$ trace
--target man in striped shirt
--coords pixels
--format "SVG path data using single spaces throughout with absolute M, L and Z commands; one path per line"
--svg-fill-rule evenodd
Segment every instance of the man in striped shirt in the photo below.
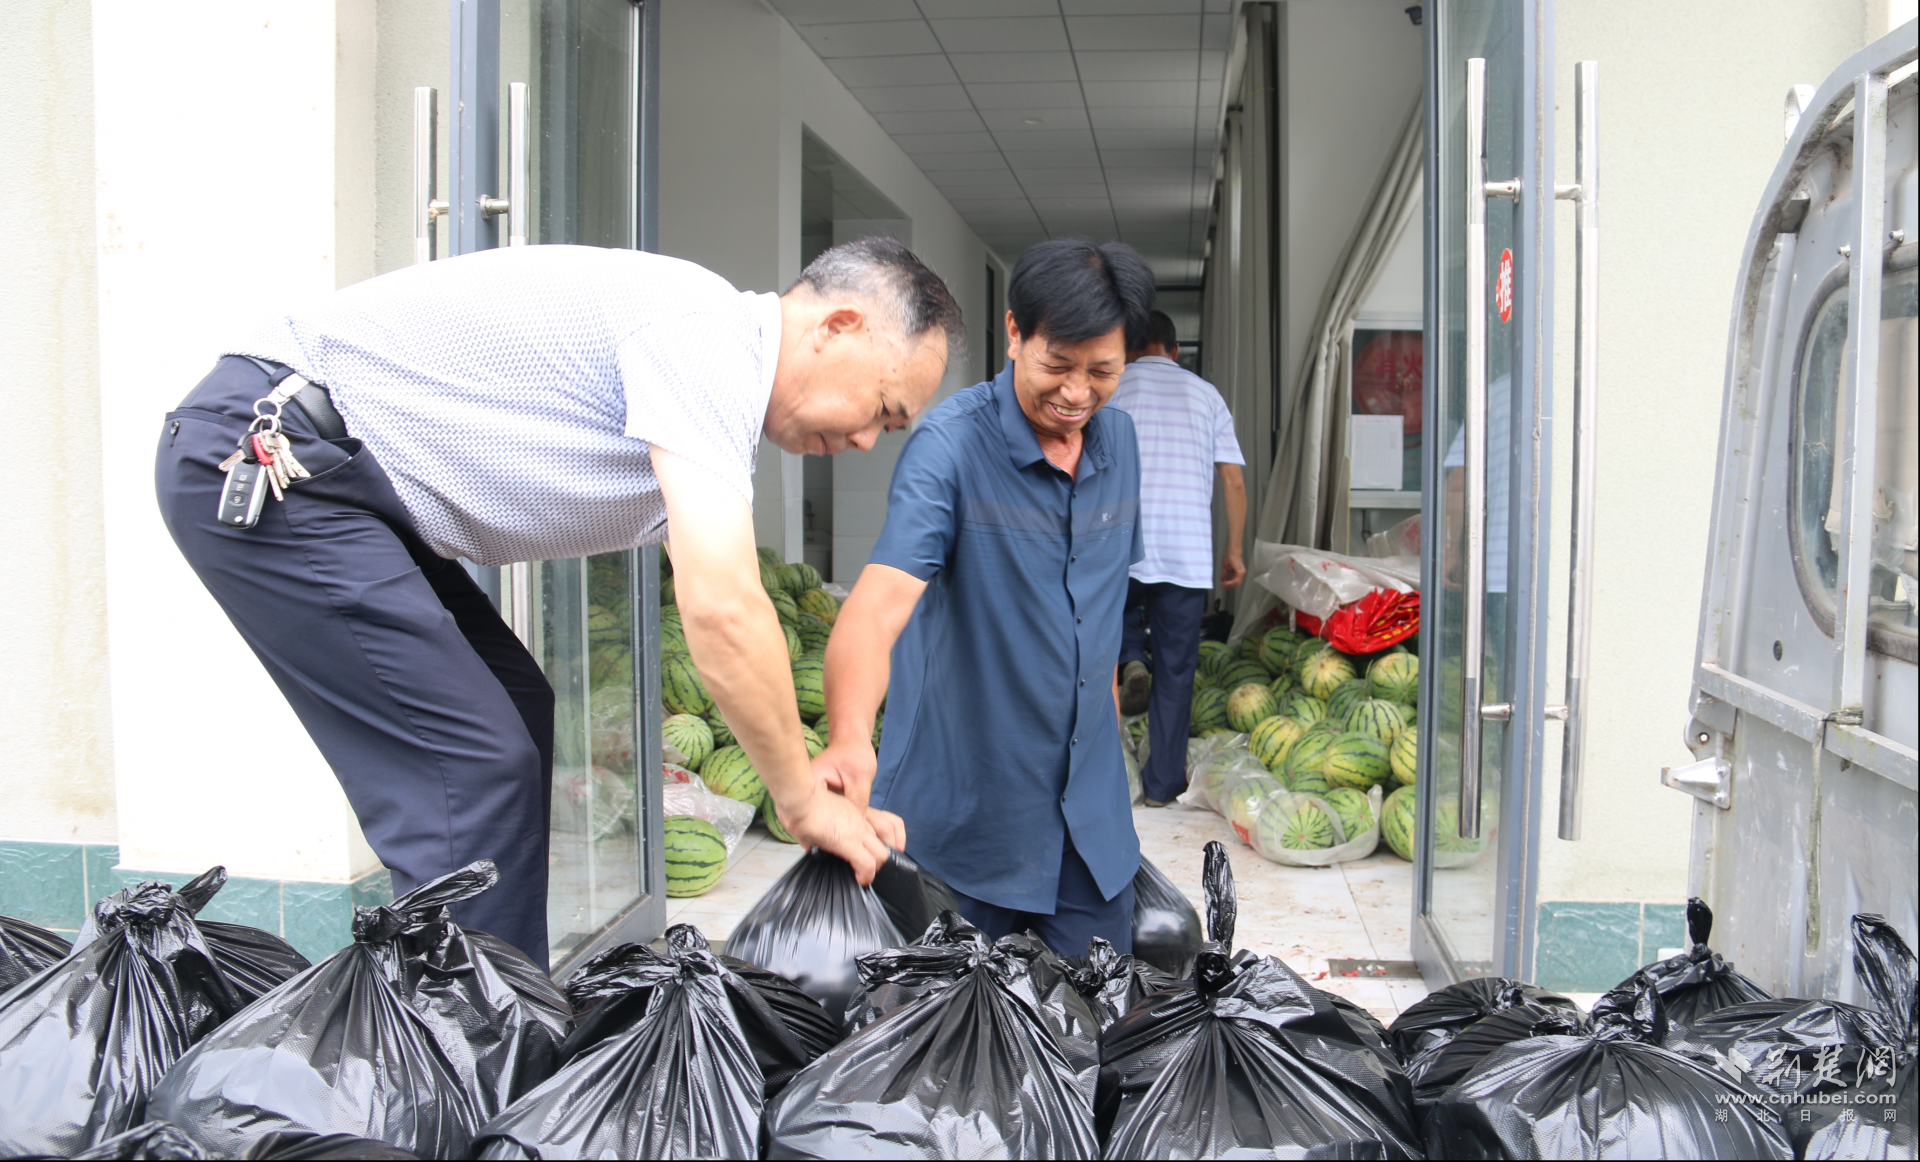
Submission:
M 1131 568 L 1122 651 L 1122 711 L 1137 714 L 1147 702 L 1151 753 L 1141 775 L 1147 806 L 1163 806 L 1186 787 L 1185 757 L 1198 648 L 1207 595 L 1213 586 L 1212 478 L 1217 470 L 1223 489 L 1228 528 L 1218 579 L 1221 589 L 1237 587 L 1246 575 L 1241 549 L 1246 510 L 1243 458 L 1226 404 L 1214 386 L 1177 365 L 1178 344 L 1172 319 L 1156 310 L 1109 406 L 1128 412 L 1136 425 L 1141 469 L 1140 508 L 1146 557 Z

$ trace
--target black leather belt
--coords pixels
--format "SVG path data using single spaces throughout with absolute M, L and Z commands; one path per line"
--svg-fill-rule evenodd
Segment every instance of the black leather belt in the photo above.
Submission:
M 344 421 L 334 406 L 325 386 L 309 381 L 290 398 L 306 416 L 320 437 L 331 441 L 347 438 L 349 434 Z M 249 356 L 242 356 L 260 368 L 269 376 L 269 387 L 276 387 L 294 372 L 289 366 Z

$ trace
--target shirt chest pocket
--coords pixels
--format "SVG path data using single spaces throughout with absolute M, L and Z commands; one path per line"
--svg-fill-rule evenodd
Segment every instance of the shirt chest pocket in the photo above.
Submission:
M 1091 506 L 1084 511 L 1075 513 L 1071 523 L 1071 531 L 1077 550 L 1091 551 L 1095 542 L 1117 542 L 1121 553 L 1125 553 L 1130 546 L 1134 525 L 1138 518 L 1138 498 L 1128 497 L 1109 504 Z

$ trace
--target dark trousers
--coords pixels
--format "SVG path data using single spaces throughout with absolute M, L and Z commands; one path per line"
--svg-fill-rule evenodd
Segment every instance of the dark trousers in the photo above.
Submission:
M 1170 801 L 1186 788 L 1186 752 L 1198 648 L 1208 591 L 1163 583 L 1146 583 L 1130 580 L 1120 662 L 1149 661 L 1152 679 L 1149 713 L 1150 755 L 1141 773 L 1145 796 L 1158 802 Z
M 435 555 L 420 539 L 386 474 L 357 439 L 321 440 L 295 404 L 284 408 L 283 422 L 297 458 L 313 475 L 292 485 L 283 503 L 268 497 L 255 528 L 233 529 L 214 520 L 224 478 L 217 468 L 247 427 L 254 401 L 269 393 L 267 374 L 248 360 L 227 356 L 163 423 L 155 469 L 160 512 L 180 550 L 276 682 L 335 773 L 375 853 L 391 872 L 397 894 L 484 857 L 501 871 L 498 887 L 452 909 L 456 921 L 507 940 L 543 967 L 547 964 L 546 893 L 555 695 L 539 667 L 461 564 Z
M 1097 936 L 1108 940 L 1120 953 L 1131 953 L 1135 891 L 1132 881 L 1111 901 L 1105 898 L 1089 869 L 1075 849 L 1069 835 L 1064 845 L 1056 906 L 1052 914 L 1028 913 L 982 901 L 954 890 L 963 917 L 991 940 L 1016 932 L 1032 931 L 1060 956 L 1085 956 L 1090 938 Z

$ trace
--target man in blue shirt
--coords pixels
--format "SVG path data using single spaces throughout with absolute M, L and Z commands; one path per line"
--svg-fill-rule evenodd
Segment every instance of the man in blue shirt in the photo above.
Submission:
M 909 440 L 894 471 L 884 532 L 838 619 L 827 650 L 825 686 L 831 738 L 815 769 L 829 786 L 905 819 L 909 853 L 952 885 L 967 919 L 992 938 L 1029 927 L 1061 954 L 1082 954 L 1093 935 L 1130 951 L 1134 877 L 1139 861 L 1112 693 L 1130 565 L 1145 553 L 1138 513 L 1140 466 L 1132 421 L 1122 412 L 1100 410 L 1119 385 L 1129 337 L 1144 326 L 1153 298 L 1152 275 L 1138 255 L 1123 244 L 1054 239 L 1026 250 L 1008 282 L 1008 364 L 997 378 L 957 393 L 927 416 Z M 883 696 L 889 701 L 878 759 L 868 740 Z

